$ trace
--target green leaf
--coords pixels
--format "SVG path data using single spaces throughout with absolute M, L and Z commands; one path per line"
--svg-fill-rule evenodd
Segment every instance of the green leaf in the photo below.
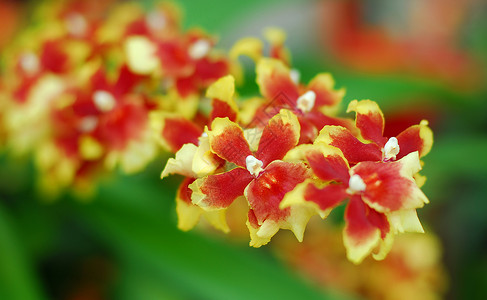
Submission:
M 19 237 L 16 232 L 14 224 L 4 207 L 0 198 L 0 299 L 19 300 L 28 300 L 45 299 L 31 269 L 31 265 L 18 239 Z

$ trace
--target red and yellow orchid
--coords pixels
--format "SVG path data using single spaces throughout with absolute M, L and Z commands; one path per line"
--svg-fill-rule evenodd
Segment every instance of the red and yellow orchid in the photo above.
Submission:
M 172 152 L 176 153 L 176 157 L 169 159 L 161 175 L 161 179 L 171 174 L 178 174 L 186 177 L 180 185 L 176 199 L 178 219 L 178 227 L 183 230 L 190 230 L 195 226 L 202 215 L 216 228 L 226 232 L 230 231 L 225 221 L 224 211 L 206 211 L 191 202 L 191 190 L 187 187 L 199 177 L 212 174 L 225 163 L 222 159 L 210 152 L 210 148 L 208 136 L 199 125 L 177 114 L 153 113 L 153 126 L 162 145 Z M 207 91 L 206 96 L 212 100 L 212 109 L 207 120 L 207 126 L 211 128 L 211 123 L 215 118 L 228 116 L 229 120 L 236 121 L 238 117 L 238 109 L 234 97 L 235 88 L 233 76 L 229 75 L 221 78 L 210 86 Z
M 263 42 L 250 37 L 236 43 L 228 55 L 215 49 L 216 39 L 199 29 L 182 30 L 178 8 L 165 3 L 147 15 L 137 4 L 124 4 L 106 16 L 105 6 L 99 11 L 90 2 L 78 6 L 70 2 L 52 8 L 45 6 L 45 13 L 53 22 L 22 37 L 18 45 L 12 47 L 6 67 L 13 75 L 0 81 L 0 107 L 8 109 L 0 117 L 5 124 L 6 139 L 20 149 L 34 152 L 37 164 L 42 173 L 40 184 L 52 194 L 65 186 L 77 186 L 85 190 L 91 186 L 93 177 L 108 173 L 118 166 L 128 173 L 142 170 L 158 153 L 157 143 L 176 156 L 167 160 L 161 178 L 175 173 L 185 177 L 177 190 L 176 203 L 179 229 L 190 230 L 204 217 L 214 227 L 224 232 L 230 231 L 226 221 L 226 210 L 236 201 L 246 205 L 246 225 L 250 235 L 250 245 L 256 247 L 267 244 L 280 229 L 290 229 L 301 242 L 309 219 L 316 214 L 326 217 L 334 208 L 349 199 L 345 213 L 344 239 L 349 259 L 358 263 L 371 253 L 379 259 L 387 255 L 396 232 L 423 231 L 415 210 L 428 202 L 415 180 L 421 167 L 420 159 L 431 150 L 432 133 L 425 120 L 394 137 L 384 137 L 384 117 L 377 104 L 369 100 L 352 101 L 347 110 L 356 112 L 355 121 L 335 116 L 345 91 L 337 88 L 329 73 L 319 73 L 307 84 L 301 84 L 299 72 L 291 68 L 290 57 L 284 43 L 287 36 L 280 30 L 272 28 L 264 32 L 270 51 L 264 54 Z M 250 56 L 256 62 L 256 79 L 260 94 L 241 104 L 235 87 L 235 77 L 239 72 L 237 60 L 240 55 Z
M 315 76 L 307 86 L 299 85 L 299 79 L 279 60 L 264 58 L 258 61 L 256 69 L 257 77 L 257 82 L 260 88 L 260 91 L 266 100 L 258 107 L 254 117 L 251 122 L 254 126 L 266 121 L 282 108 L 290 109 L 296 114 L 301 126 L 300 143 L 308 143 L 313 142 L 321 128 L 326 125 L 337 125 L 346 127 L 353 131 L 354 127 L 351 120 L 334 117 L 330 116 L 330 113 L 336 110 L 344 94 L 344 89 L 338 90 L 334 90 L 334 81 L 330 74 L 326 73 L 322 73 Z
M 336 126 L 324 126 L 316 140 L 338 148 L 342 151 L 345 157 L 351 165 L 364 161 L 393 161 L 401 158 L 415 151 L 419 153 L 420 158 L 428 154 L 431 149 L 433 142 L 433 135 L 426 120 L 421 121 L 419 125 L 413 125 L 406 129 L 395 137 L 388 138 L 383 136 L 385 123 L 383 114 L 376 102 L 365 100 L 360 101 L 354 100 L 348 106 L 347 112 L 356 111 L 356 117 L 355 124 L 359 131 L 359 137 L 354 136 L 354 133 L 345 128 Z
M 312 145 L 301 145 L 289 152 L 286 158 L 293 160 L 304 157 L 319 180 L 308 179 L 285 197 L 281 205 L 282 208 L 298 204 L 315 207 L 319 210 L 322 217 L 326 217 L 332 209 L 340 204 L 346 199 L 350 199 L 345 212 L 345 219 L 344 242 L 347 249 L 348 258 L 355 263 L 359 263 L 378 246 L 379 251 L 373 256 L 378 259 L 383 258 L 389 251 L 394 233 L 407 231 L 424 232 L 417 217 L 415 209 L 422 207 L 428 200 L 418 187 L 413 177 L 421 168 L 418 153 L 414 151 L 396 162 L 374 162 L 368 161 L 359 163 L 351 168 L 342 152 L 337 148 L 319 143 Z
M 226 118 L 216 118 L 211 125 L 211 129 L 208 133 L 211 151 L 226 161 L 231 169 L 225 172 L 200 178 L 189 186 L 193 190 L 192 201 L 207 210 L 223 210 L 229 207 L 235 199 L 245 194 L 249 207 L 247 224 L 251 237 L 250 245 L 257 247 L 268 243 L 273 235 L 281 228 L 289 229 L 293 231 L 298 239 L 301 241 L 305 226 L 312 214 L 310 210 L 292 207 L 281 210 L 279 204 L 286 193 L 310 176 L 308 168 L 301 162 L 292 163 L 281 161 L 287 152 L 297 145 L 299 138 L 299 123 L 296 116 L 291 111 L 283 110 L 270 119 L 258 140 L 249 136 L 245 137 L 244 130 L 237 124 Z

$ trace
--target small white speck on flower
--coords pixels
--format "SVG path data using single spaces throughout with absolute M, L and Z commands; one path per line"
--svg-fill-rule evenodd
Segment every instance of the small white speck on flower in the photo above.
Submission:
M 116 105 L 116 101 L 112 94 L 106 91 L 102 90 L 98 90 L 94 92 L 93 96 L 93 100 L 97 109 L 101 111 L 102 112 L 108 112 L 112 110 L 115 106 Z
M 250 173 L 252 175 L 256 177 L 264 170 L 262 168 L 263 164 L 264 163 L 253 156 L 252 155 L 248 155 L 246 158 L 246 165 L 247 169 Z
M 384 161 L 395 160 L 397 155 L 400 151 L 400 149 L 397 138 L 395 137 L 391 137 L 384 146 L 383 151 L 383 159 Z
M 204 131 L 198 139 L 198 146 L 200 146 L 202 142 L 201 140 L 207 138 L 208 136 L 209 135 L 205 132 Z
M 160 30 L 165 28 L 167 24 L 167 20 L 165 16 L 162 12 L 158 11 L 152 11 L 146 16 L 146 20 L 145 20 L 148 27 L 149 27 L 153 30 Z
M 98 124 L 98 118 L 94 116 L 87 116 L 82 119 L 79 125 L 79 130 L 82 132 L 87 133 L 91 132 L 95 129 Z
M 68 32 L 73 35 L 77 37 L 81 37 L 85 36 L 88 29 L 88 24 L 84 16 L 78 13 L 71 13 L 66 17 L 65 21 Z
M 297 100 L 297 108 L 303 112 L 305 113 L 311 111 L 313 108 L 315 103 L 316 97 L 316 95 L 314 91 L 307 91 L 307 92 L 300 96 Z
M 349 187 L 348 191 L 353 194 L 358 192 L 362 192 L 365 191 L 366 187 L 366 186 L 363 180 L 359 175 L 355 174 L 351 176 L 349 180 Z
M 206 56 L 209 52 L 211 48 L 211 45 L 209 41 L 204 39 L 200 39 L 198 40 L 189 46 L 188 52 L 191 58 L 196 59 L 200 59 Z
M 290 77 L 291 79 L 295 84 L 299 84 L 301 75 L 300 71 L 296 69 L 291 69 L 290 72 Z
M 21 55 L 19 63 L 20 63 L 20 67 L 27 73 L 29 74 L 33 74 L 39 71 L 40 69 L 40 63 L 39 59 L 37 55 L 31 52 L 28 52 Z

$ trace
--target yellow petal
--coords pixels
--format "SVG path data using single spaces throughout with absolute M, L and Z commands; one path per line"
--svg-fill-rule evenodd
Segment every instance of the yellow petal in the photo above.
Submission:
M 395 233 L 414 232 L 420 233 L 424 233 L 424 230 L 420 222 L 415 209 L 410 209 L 408 210 L 401 210 L 392 212 L 387 214 L 391 226 L 391 230 Z
M 433 143 L 433 133 L 431 129 L 428 125 L 428 121 L 426 120 L 422 120 L 419 125 L 420 127 L 420 131 L 419 133 L 420 137 L 423 141 L 423 147 L 421 155 L 422 157 L 429 153 L 431 151 Z
M 275 222 L 270 220 L 266 220 L 259 228 L 256 228 L 251 225 L 249 221 L 246 223 L 249 230 L 250 236 L 250 241 L 249 245 L 252 247 L 258 248 L 269 243 L 272 237 L 277 233 L 279 229 L 279 225 Z
M 309 212 L 313 212 L 313 214 L 319 214 L 322 219 L 327 217 L 331 211 L 331 209 L 324 211 L 320 210 L 320 207 L 314 202 L 305 200 L 304 195 L 306 188 L 309 184 L 313 184 L 318 187 L 323 184 L 318 181 L 318 180 L 310 178 L 299 184 L 291 191 L 286 194 L 280 204 L 280 208 L 284 209 L 288 207 L 295 208 L 300 207 L 301 209 L 305 209 Z
M 235 87 L 235 79 L 231 74 L 226 76 L 219 79 L 209 86 L 206 93 L 206 97 L 212 99 L 217 99 L 226 103 L 231 107 L 233 111 L 238 112 L 239 110 L 237 104 L 234 99 Z
M 178 218 L 178 228 L 184 231 L 188 231 L 195 227 L 199 220 L 203 210 L 199 207 L 190 203 L 187 203 L 182 200 L 177 198 L 176 201 L 176 210 Z
M 410 153 L 396 162 L 401 162 L 402 168 L 401 166 L 400 174 L 404 177 L 409 179 L 414 180 L 413 176 L 418 173 L 421 169 L 421 165 L 418 152 Z M 415 188 L 409 197 L 417 199 L 418 207 L 422 207 L 421 203 L 425 204 L 429 203 L 429 200 L 419 188 Z
M 183 146 L 176 154 L 175 158 L 170 158 L 167 162 L 165 167 L 161 174 L 161 179 L 169 175 L 174 174 L 179 174 L 188 177 L 194 177 L 194 174 L 192 168 L 193 163 L 193 159 L 197 150 L 197 146 L 193 144 L 190 143 L 183 145 Z
M 273 27 L 269 27 L 264 30 L 264 37 L 270 44 L 275 45 L 282 45 L 285 43 L 286 39 L 286 33 L 281 28 Z
M 120 153 L 119 162 L 122 169 L 126 174 L 131 174 L 140 171 L 145 168 L 150 161 L 157 155 L 157 149 L 156 145 L 153 141 L 150 130 L 146 130 L 143 135 L 142 140 L 132 140 L 124 150 Z
M 204 211 L 203 215 L 208 222 L 215 228 L 227 234 L 230 230 L 226 221 L 226 210 L 218 210 L 216 211 Z M 201 211 L 202 209 L 198 207 Z
M 394 233 L 390 232 L 389 232 L 384 239 L 381 239 L 379 243 L 378 250 L 377 252 L 373 253 L 372 252 L 372 257 L 376 260 L 382 260 L 386 258 L 392 248 L 394 241 Z
M 213 174 L 218 167 L 219 162 L 215 158 L 214 154 L 211 152 L 210 148 L 209 137 L 200 137 L 199 140 L 200 143 L 195 152 L 194 157 L 192 163 L 192 170 L 196 177 L 203 177 L 208 175 Z
M 145 75 L 153 73 L 161 65 L 156 55 L 157 48 L 150 40 L 145 37 L 141 36 L 133 36 L 128 38 L 125 42 L 124 47 L 126 53 L 127 59 L 127 63 L 129 67 L 134 73 L 141 74 Z
M 348 113 L 353 111 L 357 113 L 363 114 L 367 114 L 371 112 L 379 112 L 382 116 L 383 118 L 383 114 L 377 103 L 374 101 L 370 100 L 366 99 L 368 100 L 364 100 L 358 101 L 359 100 L 354 100 L 350 102 L 346 111 Z
M 85 135 L 81 137 L 80 142 L 80 148 L 79 150 L 82 157 L 87 160 L 95 160 L 99 158 L 103 155 L 104 151 L 104 149 L 102 145 L 96 140 L 90 136 L 89 135 Z
M 241 39 L 237 41 L 231 49 L 229 55 L 232 60 L 236 60 L 239 56 L 244 55 L 249 57 L 255 61 L 257 61 L 261 58 L 263 49 L 263 43 L 259 39 L 251 37 L 247 37 Z
M 355 264 L 360 264 L 366 256 L 367 257 L 372 251 L 372 250 L 378 246 L 381 240 L 380 237 L 380 231 L 381 230 L 377 229 L 368 237 L 366 242 L 359 246 L 354 243 L 347 235 L 344 229 L 343 240 L 346 249 L 347 255 L 348 260 L 349 260 Z

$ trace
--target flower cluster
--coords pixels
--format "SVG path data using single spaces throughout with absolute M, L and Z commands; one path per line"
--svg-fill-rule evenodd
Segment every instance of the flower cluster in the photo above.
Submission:
M 4 55 L 3 76 L 0 83 L 0 136 L 15 153 L 33 152 L 40 171 L 40 183 L 45 190 L 54 194 L 66 186 L 81 187 L 85 192 L 91 185 L 93 176 L 111 172 L 118 166 L 127 173 L 140 171 L 156 156 L 160 148 L 176 154 L 167 163 L 161 175 L 179 174 L 185 177 L 178 190 L 176 203 L 180 229 L 192 229 L 202 216 L 218 229 L 228 233 L 225 211 L 236 201 L 248 203 L 246 224 L 250 234 L 250 245 L 256 247 L 267 244 L 280 229 L 290 229 L 301 242 L 308 220 L 316 214 L 324 218 L 336 207 L 346 202 L 344 240 L 349 259 L 357 263 L 372 253 L 378 260 L 389 252 L 395 234 L 406 231 L 423 232 L 416 213 L 428 200 L 420 190 L 425 178 L 418 174 L 423 163 L 419 160 L 431 150 L 432 133 L 426 121 L 410 127 L 395 137 L 383 137 L 385 120 L 377 104 L 371 100 L 351 101 L 346 112 L 355 112 L 355 120 L 337 116 L 345 89 L 336 89 L 332 76 L 327 73 L 318 74 L 306 84 L 301 82 L 299 70 L 292 69 L 289 52 L 285 46 L 285 33 L 272 27 L 264 33 L 268 46 L 259 39 L 250 37 L 239 40 L 227 54 L 214 48 L 216 39 L 199 29 L 182 30 L 177 7 L 163 3 L 147 14 L 138 5 L 129 3 L 112 6 L 95 0 L 49 3 L 39 9 L 32 27 L 21 33 Z M 241 81 L 242 65 L 237 61 L 242 54 L 254 60 L 260 95 L 241 101 L 234 85 Z
M 33 21 L 30 27 L 21 32 L 3 56 L 3 75 L 0 83 L 1 137 L 14 154 L 34 153 L 39 170 L 41 187 L 50 194 L 55 194 L 64 187 L 73 186 L 85 192 L 91 187 L 93 176 L 111 172 L 116 166 L 128 173 L 140 171 L 156 156 L 160 148 L 152 130 L 150 114 L 160 111 L 184 112 L 186 118 L 194 118 L 199 101 L 208 86 L 220 77 L 231 73 L 232 65 L 227 55 L 214 48 L 215 38 L 198 29 L 182 30 L 178 8 L 168 3 L 161 4 L 147 13 L 138 4 L 130 3 L 112 5 L 108 2 L 91 1 L 66 1 L 43 4 L 33 15 Z
M 228 231 L 224 213 L 236 199 L 245 199 L 248 209 L 246 224 L 250 233 L 250 245 L 256 247 L 264 246 L 281 229 L 290 229 L 301 242 L 308 221 L 314 214 L 325 218 L 335 208 L 346 201 L 344 239 L 348 258 L 357 264 L 371 253 L 377 259 L 383 259 L 391 248 L 394 235 L 401 232 L 424 232 L 416 213 L 428 200 L 419 188 L 425 180 L 419 173 L 422 163 L 419 159 L 430 151 L 432 144 L 432 133 L 426 121 L 408 128 L 395 137 L 383 137 L 385 121 L 383 113 L 375 102 L 369 100 L 351 101 L 346 112 L 355 112 L 355 120 L 336 117 L 336 112 L 344 94 L 344 90 L 336 90 L 331 76 L 325 73 L 316 75 L 308 84 L 301 83 L 297 72 L 289 67 L 288 62 L 277 58 L 267 58 L 260 53 L 256 56 L 256 80 L 260 89 L 260 96 L 241 102 L 236 99 L 234 80 L 231 76 L 223 77 L 208 88 L 206 96 L 212 100 L 212 107 L 205 122 L 196 124 L 175 116 L 167 117 L 160 128 L 166 143 L 180 148 L 175 157 L 169 160 L 161 177 L 176 173 L 186 177 L 179 189 L 177 197 L 177 208 L 180 229 L 192 229 L 202 215 L 219 230 Z M 256 54 L 248 40 L 236 45 L 243 54 Z

